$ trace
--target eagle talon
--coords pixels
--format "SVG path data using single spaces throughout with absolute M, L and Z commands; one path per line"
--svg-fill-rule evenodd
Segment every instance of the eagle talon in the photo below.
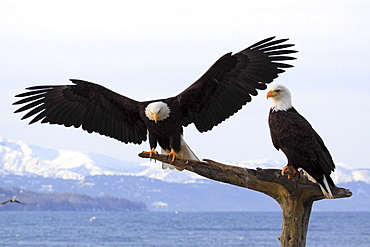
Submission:
M 158 154 L 157 150 L 156 152 L 154 148 L 152 148 L 151 151 L 143 151 L 144 153 L 148 153 L 149 154 L 149 158 L 152 158 L 153 153 L 154 154 Z
M 282 175 L 284 176 L 287 175 L 288 179 L 297 179 L 299 176 L 299 172 L 292 166 L 286 166 L 282 169 L 281 174 Z
M 167 153 L 169 154 L 167 155 L 172 157 L 171 160 L 173 163 L 175 161 L 176 157 L 178 157 L 177 153 L 173 150 L 175 149 L 171 149 L 170 153 Z

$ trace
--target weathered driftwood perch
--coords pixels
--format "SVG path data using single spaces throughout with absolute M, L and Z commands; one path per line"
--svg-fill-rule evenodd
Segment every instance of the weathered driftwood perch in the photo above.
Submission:
M 306 176 L 302 176 L 294 181 L 281 175 L 281 169 L 250 169 L 234 166 L 222 164 L 205 158 L 204 162 L 190 160 L 176 159 L 173 163 L 167 155 L 156 154 L 151 157 L 159 161 L 165 162 L 190 171 L 210 179 L 243 187 L 261 192 L 271 197 L 277 201 L 282 209 L 282 233 L 279 239 L 282 246 L 305 246 L 309 220 L 313 202 L 318 200 L 325 199 L 319 185 L 308 180 Z M 339 198 L 350 197 L 352 194 L 350 190 L 336 187 L 332 191 L 334 198 Z M 143 158 L 150 158 L 148 153 L 140 153 L 139 156 Z

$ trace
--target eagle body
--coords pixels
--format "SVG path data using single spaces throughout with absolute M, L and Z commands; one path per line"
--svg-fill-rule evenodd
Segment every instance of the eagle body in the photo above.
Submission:
M 334 171 L 335 166 L 330 153 L 321 138 L 308 121 L 302 115 L 301 116 L 291 104 L 290 93 L 286 87 L 278 84 L 273 84 L 267 96 L 273 98 L 273 102 L 269 114 L 268 123 L 269 123 L 271 138 L 274 146 L 277 150 L 281 150 L 287 158 L 287 166 L 292 167 L 296 169 L 301 168 L 318 183 L 319 183 L 324 190 L 327 197 L 332 197 L 331 191 L 330 187 L 335 187 L 334 183 L 330 176 L 331 172 Z
M 13 104 L 23 106 L 16 110 L 15 113 L 28 111 L 21 119 L 25 119 L 33 116 L 30 124 L 37 122 L 62 125 L 69 127 L 81 128 L 89 133 L 95 132 L 118 140 L 125 143 L 141 144 L 149 135 L 150 154 L 156 153 L 155 149 L 158 143 L 164 152 L 171 155 L 173 159 L 179 156 L 188 159 L 196 159 L 195 155 L 190 149 L 183 139 L 183 128 L 193 123 L 200 133 L 208 131 L 237 112 L 255 96 L 276 78 L 287 69 L 294 66 L 281 62 L 296 59 L 288 55 L 297 51 L 286 49 L 295 45 L 285 43 L 287 39 L 276 40 L 272 37 L 260 41 L 235 54 L 228 53 L 221 57 L 196 81 L 178 95 L 164 99 L 140 102 L 112 91 L 100 85 L 83 80 L 71 79 L 72 84 L 66 85 L 51 85 L 30 87 L 24 92 L 15 96 L 22 98 Z
M 149 141 L 151 149 L 155 149 L 158 143 L 161 148 L 165 150 L 169 150 L 174 149 L 175 152 L 180 152 L 181 141 L 181 137 L 183 134 L 183 127 L 181 123 L 184 116 L 181 111 L 178 103 L 174 99 L 160 100 L 159 102 L 164 103 L 168 107 L 170 112 L 168 117 L 162 120 L 158 119 L 157 122 L 150 120 L 145 113 L 145 109 L 152 103 L 155 103 L 159 101 L 149 102 L 146 104 L 142 104 L 140 111 L 141 118 L 144 122 L 148 131 Z

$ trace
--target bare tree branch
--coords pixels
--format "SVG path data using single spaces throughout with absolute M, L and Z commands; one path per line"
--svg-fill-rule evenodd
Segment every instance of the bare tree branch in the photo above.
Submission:
M 305 246 L 309 220 L 312 207 L 314 201 L 325 199 L 325 198 L 318 183 L 314 183 L 308 180 L 306 176 L 302 175 L 297 179 L 293 180 L 281 175 L 281 169 L 251 169 L 228 165 L 207 159 L 202 161 L 186 160 L 177 158 L 172 162 L 168 155 L 153 154 L 151 158 L 160 161 L 171 164 L 180 168 L 190 171 L 207 178 L 218 181 L 231 184 L 261 192 L 275 199 L 281 207 L 283 212 L 283 216 L 282 235 L 278 238 L 281 242 L 281 246 Z M 352 192 L 347 189 L 336 187 L 332 190 L 334 198 L 342 198 L 352 196 Z M 143 158 L 150 158 L 148 153 L 143 152 L 138 155 Z

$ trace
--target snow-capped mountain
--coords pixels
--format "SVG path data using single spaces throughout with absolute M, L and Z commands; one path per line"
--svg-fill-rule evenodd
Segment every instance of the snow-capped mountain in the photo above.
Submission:
M 33 191 L 43 193 L 76 193 L 93 197 L 100 196 L 109 196 L 119 198 L 125 198 L 132 201 L 142 202 L 147 205 L 148 210 L 155 211 L 274 211 L 280 210 L 278 204 L 272 203 L 270 198 L 260 193 L 240 187 L 205 179 L 189 171 L 163 170 L 160 162 L 149 162 L 137 163 L 127 162 L 103 155 L 64 150 L 52 150 L 26 144 L 22 141 L 10 140 L 0 137 L 0 187 L 13 188 L 19 188 L 19 193 L 12 196 L 22 197 L 22 190 Z M 370 169 L 355 169 L 339 163 L 332 177 L 337 185 L 351 189 L 353 195 L 350 199 L 334 200 L 323 200 L 314 205 L 316 210 L 357 211 L 368 211 L 370 200 Z M 250 168 L 280 168 L 285 165 L 285 161 L 257 160 L 252 160 L 228 165 L 233 165 Z
M 4 175 L 37 176 L 77 180 L 83 180 L 86 176 L 103 175 L 119 175 L 142 176 L 169 182 L 185 183 L 194 182 L 203 178 L 195 174 L 187 171 L 180 172 L 167 169 L 163 171 L 160 162 L 144 162 L 140 164 L 123 161 L 108 156 L 92 153 L 84 153 L 67 150 L 53 150 L 26 144 L 25 142 L 18 140 L 10 140 L 0 137 L 0 174 Z M 340 163 L 336 163 L 337 168 L 331 176 L 336 184 L 342 183 L 357 182 L 361 181 L 370 184 L 370 169 L 354 169 L 347 165 Z M 251 160 L 229 165 L 251 168 L 280 168 L 285 165 L 283 161 L 259 160 Z
M 26 144 L 25 142 L 18 140 L 9 140 L 0 136 L 0 174 L 5 175 L 10 175 L 31 176 L 35 175 L 45 177 L 78 180 L 83 180 L 86 176 L 103 175 L 120 175 L 143 176 L 157 179 L 168 182 L 179 182 L 184 183 L 189 182 L 193 182 L 201 177 L 195 174 L 186 171 L 181 173 L 170 170 L 162 170 L 160 162 L 144 162 L 139 164 L 120 160 L 108 156 L 92 153 L 84 153 L 67 150 L 54 150 Z

